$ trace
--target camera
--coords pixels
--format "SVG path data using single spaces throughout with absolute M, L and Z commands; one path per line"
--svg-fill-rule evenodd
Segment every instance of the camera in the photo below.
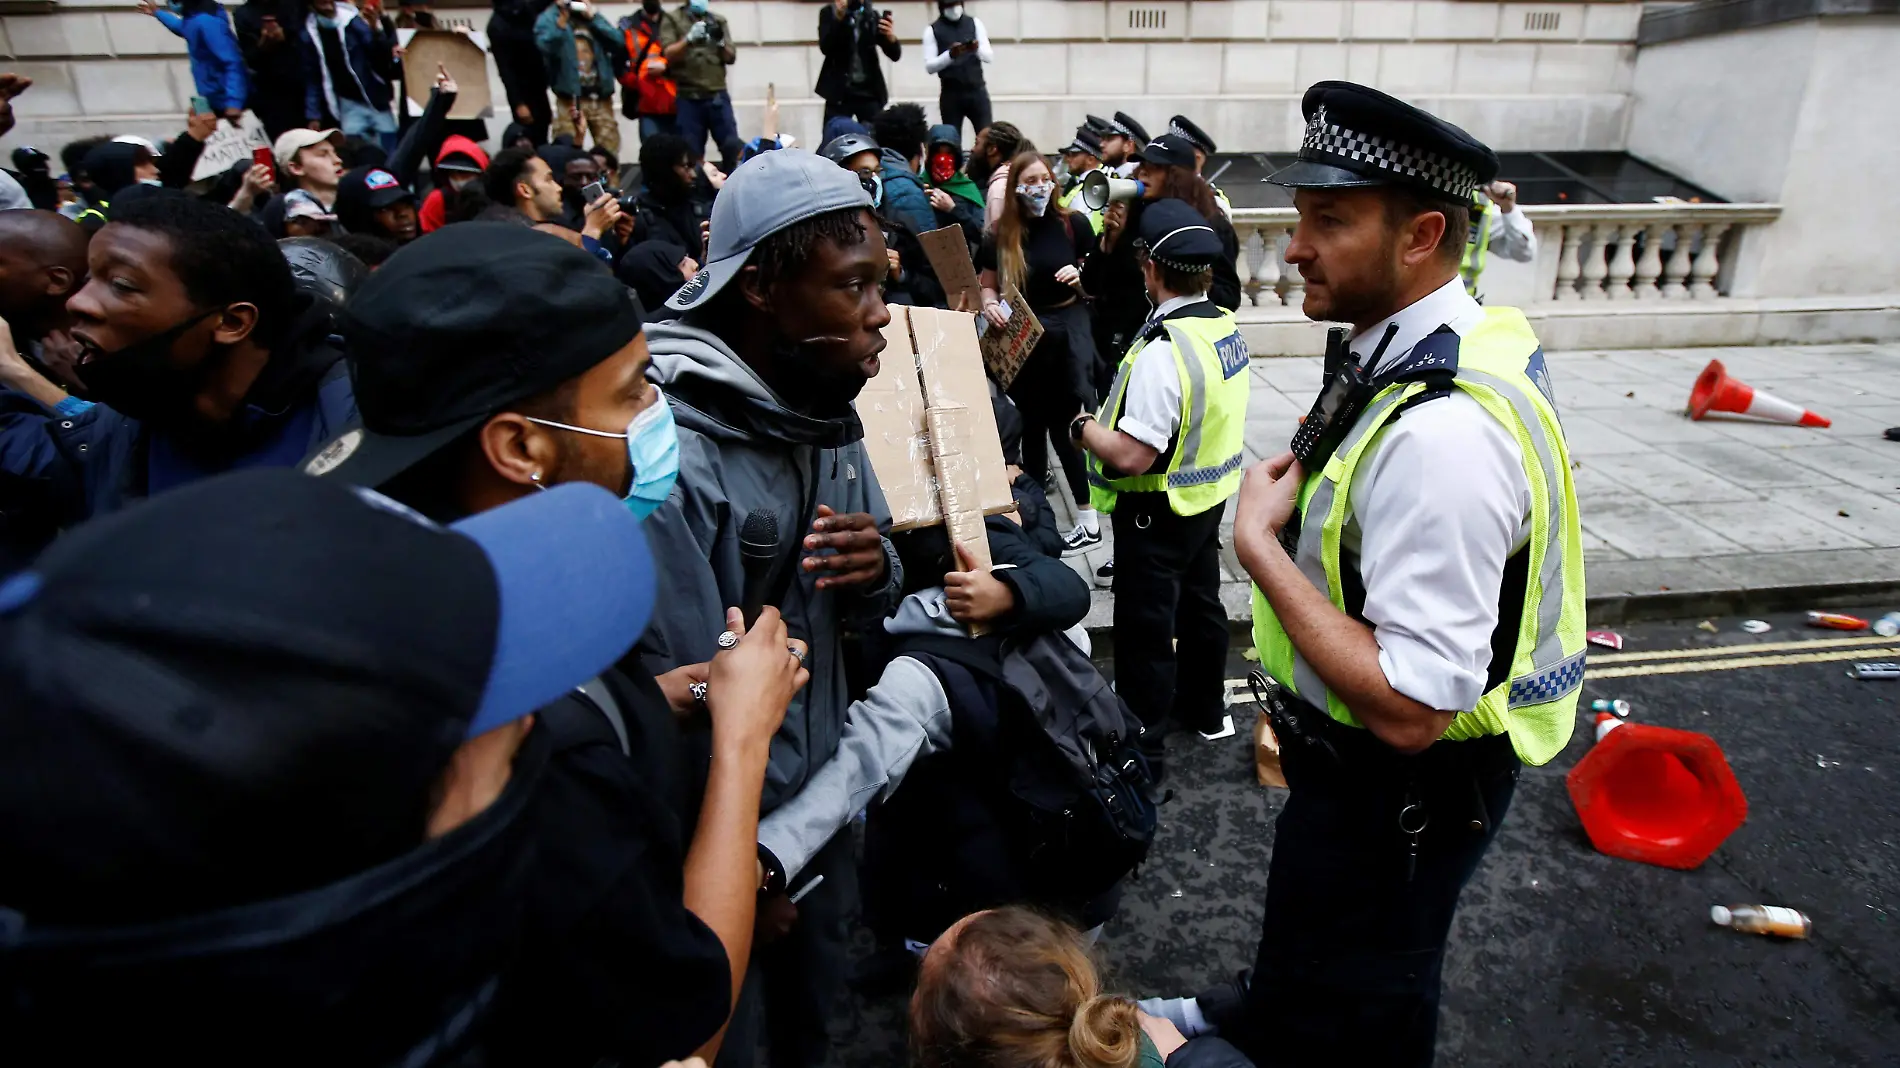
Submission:
M 715 18 L 709 14 L 701 16 L 700 21 L 705 28 L 707 42 L 712 45 L 718 47 L 724 44 L 725 31 L 723 25 Z

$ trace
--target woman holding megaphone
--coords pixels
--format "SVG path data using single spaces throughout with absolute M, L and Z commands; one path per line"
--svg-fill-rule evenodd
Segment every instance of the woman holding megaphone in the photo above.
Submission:
M 1101 541 L 1099 520 L 1086 507 L 1088 493 L 1085 463 L 1066 433 L 1067 424 L 1077 411 L 1095 406 L 1092 372 L 1096 348 L 1082 288 L 1080 265 L 1096 248 L 1095 232 L 1084 220 L 1074 220 L 1056 197 L 1058 188 L 1045 158 L 1032 149 L 1018 153 L 1009 164 L 1002 207 L 995 228 L 985 236 L 977 257 L 987 329 L 1004 329 L 1019 298 L 1039 320 L 1045 330 L 1007 390 L 1023 416 L 1023 468 L 1040 481 L 1047 479 L 1050 438 L 1081 514 L 1077 528 L 1064 542 L 1071 548 L 1085 548 Z

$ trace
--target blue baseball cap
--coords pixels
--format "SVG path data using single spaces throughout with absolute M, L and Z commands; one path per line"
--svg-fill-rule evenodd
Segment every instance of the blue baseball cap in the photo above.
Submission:
M 71 531 L 26 570 L 0 582 L 0 670 L 10 682 L 0 713 L 0 837 L 0 900 L 28 915 L 138 909 L 150 915 L 272 898 L 364 870 L 417 846 L 440 777 L 463 741 L 533 713 L 599 674 L 628 651 L 647 624 L 654 597 L 654 572 L 639 522 L 616 496 L 594 485 L 561 485 L 445 527 L 376 492 L 283 470 L 247 470 L 184 486 Z

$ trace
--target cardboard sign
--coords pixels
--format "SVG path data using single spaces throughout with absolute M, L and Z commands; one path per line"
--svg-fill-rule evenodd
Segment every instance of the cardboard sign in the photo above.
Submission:
M 190 181 L 194 182 L 224 173 L 240 161 L 251 162 L 255 148 L 271 148 L 271 143 L 261 122 L 250 111 L 242 113 L 240 125 L 234 126 L 227 120 L 219 119 L 215 130 L 206 141 L 202 152 L 193 168 Z
M 962 228 L 956 224 L 917 235 L 934 273 L 945 292 L 950 306 L 956 307 L 961 296 L 965 301 L 961 310 L 979 313 L 982 306 L 981 288 Z
M 492 102 L 485 51 L 467 34 L 440 30 L 416 30 L 403 51 L 404 91 L 417 114 L 424 111 L 440 65 L 457 84 L 457 98 L 447 114 L 449 119 L 490 118 Z
M 1012 286 L 1003 294 L 1010 311 L 1009 321 L 1000 329 L 989 327 L 983 335 L 981 341 L 984 363 L 990 373 L 1006 389 L 1011 387 L 1022 366 L 1044 333 L 1044 328 L 1019 292 Z
M 982 518 L 1015 510 L 971 314 L 892 305 L 892 323 L 883 331 L 888 342 L 879 371 L 861 393 L 855 405 L 865 431 L 864 446 L 892 514 L 894 532 L 946 523 L 951 534 L 985 567 L 990 561 Z

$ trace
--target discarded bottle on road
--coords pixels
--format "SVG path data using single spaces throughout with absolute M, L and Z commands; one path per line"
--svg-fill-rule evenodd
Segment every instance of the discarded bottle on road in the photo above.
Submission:
M 1900 612 L 1889 612 L 1874 623 L 1873 628 L 1877 635 L 1889 637 L 1900 636 Z
M 1609 700 L 1605 699 L 1597 699 L 1592 701 L 1591 706 L 1592 711 L 1602 713 L 1613 713 L 1618 719 L 1626 719 L 1631 713 L 1632 707 L 1629 701 L 1622 699 Z
M 1852 678 L 1859 680 L 1900 680 L 1900 663 L 1890 662 L 1855 662 L 1847 673 Z
M 1869 625 L 1867 620 L 1845 614 L 1810 610 L 1807 614 L 1807 622 L 1809 626 L 1848 631 L 1866 630 Z
M 1800 911 L 1784 907 L 1752 905 L 1736 905 L 1730 906 L 1714 905 L 1710 911 L 1711 919 L 1715 924 L 1743 932 L 1805 940 L 1811 932 L 1812 926 L 1810 919 Z

